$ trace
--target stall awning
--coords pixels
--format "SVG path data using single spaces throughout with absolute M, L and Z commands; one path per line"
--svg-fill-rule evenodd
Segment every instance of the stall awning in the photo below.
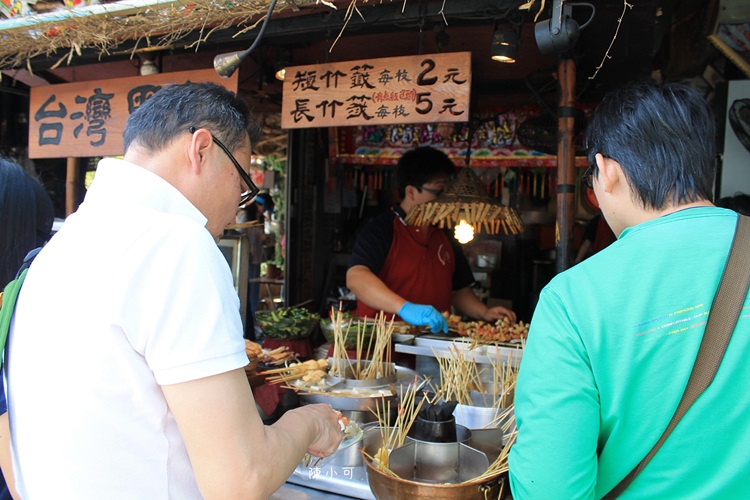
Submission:
M 141 49 L 167 47 L 182 39 L 190 33 L 199 32 L 200 36 L 191 44 L 195 45 L 207 40 L 215 30 L 237 25 L 237 35 L 253 28 L 269 7 L 271 0 L 192 0 L 188 2 L 177 0 L 121 0 L 113 2 L 70 8 L 63 8 L 47 13 L 24 16 L 20 15 L 0 20 L 0 68 L 5 69 L 23 67 L 34 57 L 59 58 L 57 64 L 68 64 L 84 50 L 92 49 L 99 52 L 100 58 L 109 55 L 124 42 L 132 41 L 129 51 L 134 52 Z M 298 0 L 294 2 L 279 2 L 275 12 L 305 4 L 317 4 L 316 0 Z

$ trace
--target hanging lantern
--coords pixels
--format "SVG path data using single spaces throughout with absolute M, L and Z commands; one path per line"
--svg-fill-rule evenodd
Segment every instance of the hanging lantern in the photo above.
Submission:
M 483 231 L 488 234 L 497 234 L 502 230 L 506 234 L 516 234 L 523 231 L 523 225 L 516 211 L 504 205 L 494 198 L 488 195 L 480 180 L 471 168 L 465 167 L 460 170 L 456 180 L 449 189 L 434 200 L 414 206 L 409 212 L 405 219 L 406 223 L 417 226 L 428 225 L 436 225 L 442 228 L 446 227 L 453 228 L 463 223 L 472 227 L 474 233 Z

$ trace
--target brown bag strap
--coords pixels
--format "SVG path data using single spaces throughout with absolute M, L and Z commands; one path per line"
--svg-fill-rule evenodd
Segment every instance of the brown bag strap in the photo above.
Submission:
M 688 383 L 678 406 L 670 422 L 660 438 L 643 460 L 616 486 L 603 498 L 609 500 L 617 498 L 628 486 L 648 463 L 658 451 L 681 419 L 695 401 L 712 382 L 723 357 L 733 332 L 750 286 L 750 217 L 738 215 L 737 227 L 731 249 L 720 282 L 717 292 L 711 307 L 705 332 Z

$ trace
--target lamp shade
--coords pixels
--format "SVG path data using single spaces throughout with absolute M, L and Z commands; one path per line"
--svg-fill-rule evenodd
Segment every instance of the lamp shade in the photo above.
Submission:
M 504 205 L 494 198 L 488 195 L 482 183 L 475 173 L 471 168 L 466 167 L 461 169 L 455 181 L 448 190 L 432 201 L 414 206 L 405 217 L 405 223 L 416 226 L 429 225 L 452 228 L 462 220 L 473 226 L 476 233 L 483 231 L 489 234 L 496 234 L 503 230 L 505 234 L 516 234 L 523 231 L 523 225 L 516 211 Z
M 538 48 L 542 54 L 560 54 L 572 49 L 579 37 L 579 33 L 580 29 L 578 24 L 572 17 L 572 3 L 561 0 L 553 0 L 552 13 L 552 17 L 548 20 L 544 20 L 536 23 L 534 33 Z
M 494 61 L 509 63 L 515 63 L 518 55 L 519 41 L 518 33 L 512 29 L 498 29 L 494 31 L 491 52 L 491 57 Z

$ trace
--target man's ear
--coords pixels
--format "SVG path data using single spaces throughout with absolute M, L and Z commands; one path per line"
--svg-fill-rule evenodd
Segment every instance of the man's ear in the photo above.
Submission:
M 597 153 L 595 157 L 599 173 L 599 181 L 605 193 L 612 193 L 614 189 L 619 188 L 624 180 L 621 164 L 613 159 L 604 157 L 601 153 Z M 627 186 L 627 182 L 623 185 Z
M 415 197 L 418 193 L 418 189 L 414 186 L 410 185 L 407 185 L 405 189 L 405 199 L 408 199 L 413 201 Z
M 213 144 L 213 140 L 210 132 L 205 129 L 198 129 L 193 133 L 187 148 L 188 163 L 191 170 L 198 175 L 206 165 L 208 151 Z

